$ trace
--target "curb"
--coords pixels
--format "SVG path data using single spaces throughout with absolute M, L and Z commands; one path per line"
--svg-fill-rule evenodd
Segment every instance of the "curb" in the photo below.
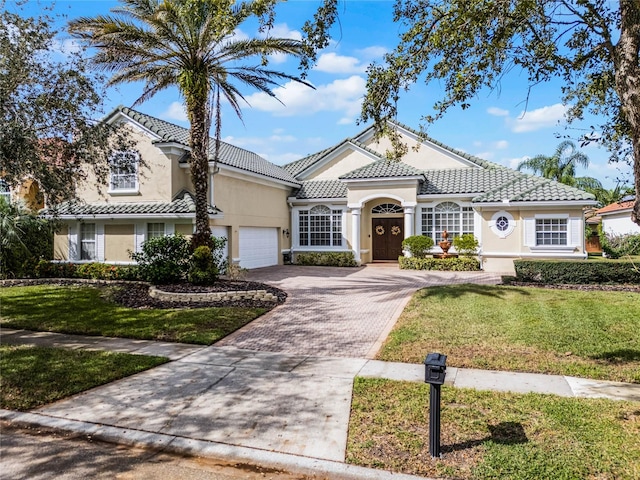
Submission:
M 324 460 L 245 447 L 172 435 L 162 434 L 86 422 L 69 420 L 35 413 L 15 411 L 0 409 L 0 419 L 22 426 L 33 426 L 86 435 L 96 440 L 128 446 L 177 454 L 222 459 L 233 462 L 246 463 L 285 470 L 290 473 L 308 475 L 316 477 L 323 474 L 333 479 L 352 480 L 434 480 L 429 478 L 357 466 L 339 462 Z

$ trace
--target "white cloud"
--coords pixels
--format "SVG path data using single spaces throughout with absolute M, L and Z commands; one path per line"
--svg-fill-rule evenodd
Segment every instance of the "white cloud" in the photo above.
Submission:
M 275 88 L 274 92 L 281 103 L 262 92 L 254 93 L 246 98 L 251 107 L 261 111 L 270 112 L 277 116 L 309 115 L 324 111 L 342 112 L 344 117 L 355 117 L 359 114 L 362 100 L 366 87 L 366 82 L 364 78 L 355 75 L 345 79 L 339 79 L 325 85 L 320 85 L 314 90 L 304 85 L 291 81 L 281 87 Z
M 516 158 L 507 159 L 506 162 L 501 162 L 504 164 L 509 167 L 513 169 L 517 169 L 518 165 L 522 162 L 526 160 L 528 160 L 532 157 L 525 155 L 524 156 Z
M 509 144 L 509 142 L 505 140 L 499 140 L 494 143 L 494 147 L 497 149 L 502 150 L 508 148 Z
M 290 29 L 286 23 L 274 25 L 268 32 L 259 33 L 259 37 L 263 38 L 267 37 L 292 39 L 302 41 L 302 35 L 300 31 Z M 271 55 L 268 56 L 269 61 L 276 64 L 280 64 L 286 62 L 290 55 L 280 53 Z
M 378 46 L 372 46 L 362 49 L 356 50 L 356 53 L 364 58 L 369 60 L 381 58 L 389 51 L 386 47 Z
M 339 55 L 333 52 L 328 53 L 324 53 L 319 57 L 314 69 L 315 70 L 327 73 L 347 74 L 356 73 L 364 73 L 368 65 L 362 65 L 359 59 L 355 57 Z
M 492 160 L 494 157 L 494 152 L 490 151 L 485 151 L 483 152 L 475 153 L 474 156 L 486 160 Z
M 63 55 L 69 55 L 77 53 L 81 51 L 82 47 L 78 40 L 69 38 L 67 39 L 61 39 L 57 38 L 52 41 L 52 50 Z
M 552 105 L 543 107 L 530 111 L 525 111 L 521 112 L 518 118 L 514 119 L 508 118 L 507 122 L 513 132 L 517 133 L 530 132 L 558 125 L 559 121 L 563 120 L 568 107 L 559 103 Z
M 509 111 L 507 110 L 495 107 L 491 107 L 487 109 L 487 113 L 494 116 L 507 116 L 509 115 Z
M 355 119 L 351 117 L 342 117 L 337 123 L 337 125 L 350 125 L 354 123 L 355 121 Z
M 184 104 L 176 101 L 171 103 L 166 111 L 160 115 L 161 118 L 167 120 L 175 120 L 184 122 L 188 121 L 186 110 Z

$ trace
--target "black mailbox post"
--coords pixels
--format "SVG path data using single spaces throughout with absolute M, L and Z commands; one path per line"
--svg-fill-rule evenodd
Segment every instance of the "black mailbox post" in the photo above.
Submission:
M 425 359 L 425 382 L 430 384 L 430 407 L 429 434 L 430 454 L 432 458 L 441 457 L 440 444 L 440 426 L 441 422 L 440 401 L 440 389 L 445 380 L 446 372 L 446 355 L 438 353 L 429 353 Z

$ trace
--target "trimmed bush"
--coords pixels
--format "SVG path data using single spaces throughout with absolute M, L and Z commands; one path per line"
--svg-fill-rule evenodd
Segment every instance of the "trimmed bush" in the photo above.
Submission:
M 218 267 L 215 263 L 211 248 L 207 246 L 201 246 L 196 248 L 190 260 L 189 270 L 187 276 L 188 282 L 198 285 L 208 285 L 212 284 L 217 280 L 219 273 Z
M 411 257 L 420 258 L 425 258 L 429 253 L 430 249 L 434 246 L 434 242 L 432 238 L 424 235 L 416 235 L 414 236 L 410 236 L 403 240 L 402 244 L 402 248 L 409 253 Z
M 585 261 L 535 260 L 514 260 L 517 281 L 547 284 L 640 284 L 640 266 L 631 261 L 618 260 L 614 261 Z
M 615 235 L 603 233 L 600 225 L 600 240 L 603 251 L 607 257 L 615 259 L 627 256 L 640 255 L 640 234 L 635 234 Z
M 457 252 L 461 255 L 467 256 L 471 256 L 475 255 L 479 246 L 479 242 L 473 234 L 469 233 L 458 236 L 453 239 L 453 245 Z
M 68 263 L 57 263 L 41 260 L 35 267 L 31 276 L 38 278 L 77 278 L 103 280 L 139 280 L 137 266 L 133 265 L 113 265 L 95 262 L 95 263 L 78 264 Z
M 310 266 L 326 266 L 349 267 L 353 267 L 357 266 L 357 263 L 352 252 L 309 252 L 307 253 L 297 253 L 295 257 L 296 262 L 295 263 L 299 265 Z
M 454 257 L 438 259 L 434 258 L 399 257 L 399 265 L 401 269 L 424 270 L 447 271 L 480 271 L 480 263 L 476 258 L 470 257 Z
M 166 284 L 180 281 L 184 278 L 189 268 L 189 261 L 191 256 L 190 243 L 188 239 L 182 235 L 178 234 L 152 238 L 146 241 L 142 245 L 142 251 L 135 253 L 130 252 L 130 256 L 138 265 L 140 276 L 143 280 L 156 284 Z

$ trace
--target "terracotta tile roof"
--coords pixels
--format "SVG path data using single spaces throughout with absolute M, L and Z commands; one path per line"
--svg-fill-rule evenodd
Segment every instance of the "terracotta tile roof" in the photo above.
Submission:
M 619 202 L 614 203 L 606 206 L 596 211 L 596 215 L 600 215 L 628 210 L 632 209 L 634 202 L 632 199 L 631 201 Z

